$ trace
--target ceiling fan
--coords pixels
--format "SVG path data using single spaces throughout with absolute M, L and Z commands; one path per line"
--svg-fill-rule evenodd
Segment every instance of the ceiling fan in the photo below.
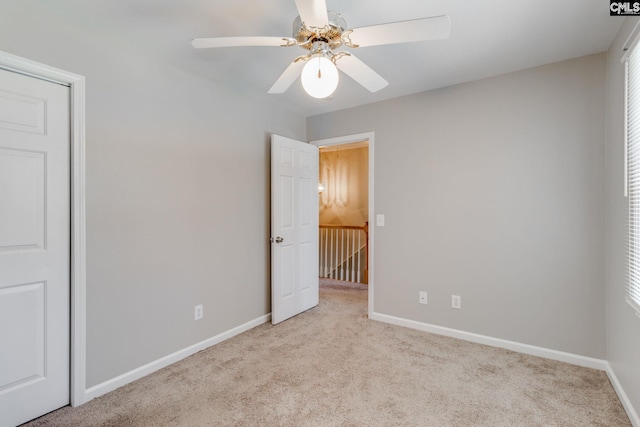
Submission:
M 270 94 L 284 93 L 300 75 L 303 87 L 308 94 L 316 98 L 324 98 L 331 95 L 337 87 L 339 78 L 339 69 L 371 92 L 375 92 L 387 86 L 388 82 L 381 76 L 350 52 L 345 50 L 335 50 L 341 47 L 356 48 L 410 42 L 443 39 L 448 37 L 450 32 L 450 18 L 445 15 L 349 29 L 343 17 L 335 12 L 327 11 L 326 0 L 295 0 L 299 15 L 294 21 L 292 37 L 278 37 L 264 36 L 197 38 L 192 40 L 192 45 L 196 48 L 210 48 L 246 46 L 301 47 L 309 52 L 294 59 L 269 90 Z

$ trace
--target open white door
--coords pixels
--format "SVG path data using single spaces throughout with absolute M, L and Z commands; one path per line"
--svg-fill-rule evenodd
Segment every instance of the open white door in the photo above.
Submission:
M 13 426 L 35 418 L 69 403 L 70 303 L 70 128 L 69 88 L 0 69 L 0 426 Z
M 272 135 L 271 144 L 271 221 L 272 323 L 275 324 L 294 316 L 317 305 L 319 300 L 318 247 L 318 147 L 277 135 Z

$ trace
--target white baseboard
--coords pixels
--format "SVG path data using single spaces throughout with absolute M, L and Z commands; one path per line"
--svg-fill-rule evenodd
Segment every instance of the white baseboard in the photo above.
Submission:
M 154 361 L 87 389 L 85 392 L 85 398 L 84 403 L 152 373 L 158 370 L 183 359 L 195 353 L 233 337 L 262 324 L 267 322 L 272 318 L 270 313 L 246 323 L 188 347 Z
M 420 322 L 388 315 L 374 312 L 370 318 L 382 322 L 410 328 L 445 336 L 461 339 L 467 341 L 510 350 L 522 353 L 554 360 L 589 368 L 605 371 L 607 368 L 607 364 L 606 360 L 598 359 L 525 344 L 477 334 L 430 324 Z
M 634 427 L 640 427 L 640 417 L 633 406 L 630 400 L 626 394 L 613 370 L 608 362 L 606 362 L 606 372 L 612 385 L 618 396 L 622 404 Z

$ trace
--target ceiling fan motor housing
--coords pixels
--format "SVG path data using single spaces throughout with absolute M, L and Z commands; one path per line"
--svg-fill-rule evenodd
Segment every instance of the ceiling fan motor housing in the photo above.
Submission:
M 348 28 L 345 19 L 339 13 L 328 11 L 328 25 L 323 28 L 319 28 L 309 27 L 304 24 L 300 16 L 296 17 L 293 23 L 293 30 L 292 35 L 298 42 L 300 46 L 308 50 L 312 49 L 315 41 L 320 41 L 324 42 L 332 49 L 339 47 L 342 43 L 342 34 Z

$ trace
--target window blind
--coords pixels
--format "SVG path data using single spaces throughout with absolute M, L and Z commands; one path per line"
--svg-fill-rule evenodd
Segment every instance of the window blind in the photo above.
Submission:
M 637 43 L 628 55 L 625 62 L 627 91 L 626 92 L 626 187 L 629 205 L 628 240 L 627 275 L 626 300 L 640 316 L 640 49 Z

